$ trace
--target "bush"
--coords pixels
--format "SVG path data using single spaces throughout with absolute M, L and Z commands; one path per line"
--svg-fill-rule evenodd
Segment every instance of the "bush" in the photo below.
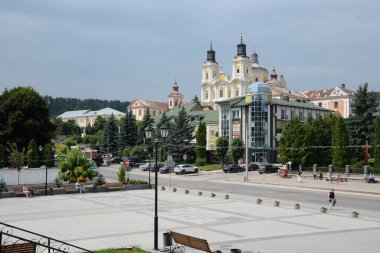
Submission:
M 63 185 L 62 182 L 59 177 L 56 177 L 54 181 L 55 186 L 58 188 L 59 188 Z
M 98 178 L 97 176 L 95 184 L 98 185 L 102 185 L 106 183 L 104 176 L 103 177 L 102 173 L 99 172 L 98 174 Z
M 144 146 L 134 146 L 130 152 L 130 155 L 133 156 L 145 157 L 145 155 Z
M 117 174 L 118 178 L 118 181 L 121 183 L 125 184 L 127 183 L 126 176 L 126 170 L 124 165 L 121 165 Z
M 127 183 L 137 185 L 145 184 L 147 184 L 149 183 L 143 180 L 131 180 Z
M 8 192 L 8 188 L 7 184 L 3 178 L 1 176 L 0 181 L 0 192 Z
M 87 160 L 79 149 L 73 149 L 67 153 L 66 160 L 59 161 L 59 169 L 58 173 L 60 178 L 64 181 L 68 181 L 73 182 L 79 180 L 86 180 L 87 178 L 91 180 L 97 176 L 97 171 L 93 170 L 94 162 Z
M 196 161 L 196 165 L 199 166 L 204 166 L 206 163 L 206 159 L 204 158 L 197 158 Z
M 129 148 L 125 148 L 123 151 L 123 156 L 127 157 L 130 156 L 131 156 L 132 147 L 127 147 Z

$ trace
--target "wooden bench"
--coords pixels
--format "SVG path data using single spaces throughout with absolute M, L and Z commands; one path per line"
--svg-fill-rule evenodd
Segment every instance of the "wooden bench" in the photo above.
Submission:
M 208 243 L 206 239 L 202 239 L 182 234 L 173 231 L 169 231 L 172 237 L 176 244 L 181 244 L 181 245 L 189 247 L 203 251 L 211 253 L 223 253 L 219 250 L 210 248 Z
M 4 253 L 35 253 L 36 251 L 36 244 L 31 242 L 26 242 L 24 243 L 18 243 L 14 244 L 6 245 L 1 246 L 1 252 Z
M 112 183 L 106 183 L 102 185 L 102 186 L 106 188 L 110 191 L 126 190 L 124 189 L 126 189 L 125 185 L 119 182 L 114 182 Z

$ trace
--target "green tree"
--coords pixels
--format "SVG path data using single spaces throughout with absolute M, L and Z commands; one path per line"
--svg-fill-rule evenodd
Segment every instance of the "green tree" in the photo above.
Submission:
M 126 169 L 124 165 L 121 165 L 117 174 L 118 178 L 118 181 L 121 183 L 125 184 L 127 183 L 126 176 Z
M 97 177 L 96 180 L 95 184 L 98 185 L 102 185 L 106 183 L 105 177 L 104 177 L 102 173 L 99 172 Z
M 244 143 L 240 138 L 236 137 L 232 139 L 231 146 L 231 157 L 233 161 L 234 164 L 237 164 L 239 159 L 244 157 L 245 146 Z
M 33 140 L 35 139 L 31 139 L 28 145 L 27 154 L 27 163 L 28 167 L 33 168 L 37 168 L 39 164 L 39 151 L 37 145 L 37 143 Z
M 7 159 L 6 157 L 5 150 L 4 146 L 0 143 L 0 168 L 4 168 L 6 164 Z
M 118 146 L 120 153 L 125 149 L 128 147 L 132 147 L 136 145 L 137 141 L 138 134 L 135 117 L 133 116 L 132 111 L 127 110 L 125 114 L 125 116 L 122 120 L 120 130 Z
M 26 147 L 31 139 L 33 139 L 38 143 L 48 143 L 54 135 L 54 125 L 50 122 L 48 106 L 45 100 L 35 91 L 30 87 L 18 87 L 10 90 L 5 90 L 0 96 L 0 143 L 4 143 L 8 142 L 12 143 L 16 143 L 18 147 Z
M 8 187 L 6 182 L 3 178 L 2 176 L 0 179 L 0 192 L 8 192 Z
M 363 159 L 363 150 L 360 146 L 364 145 L 366 140 L 371 144 L 373 143 L 373 137 L 375 122 L 375 113 L 377 109 L 378 103 L 377 99 L 376 94 L 372 92 L 368 92 L 368 83 L 363 84 L 365 85 L 360 85 L 358 89 L 355 94 L 352 105 L 352 114 L 348 120 L 348 127 L 350 135 L 351 145 L 357 146 L 354 151 L 354 157 L 361 160 Z
M 225 163 L 228 151 L 229 143 L 228 139 L 224 136 L 220 136 L 216 141 L 216 153 L 217 157 L 223 166 L 224 162 Z
M 138 134 L 139 138 L 137 142 L 137 143 L 141 144 L 144 143 L 145 137 L 145 128 L 150 125 L 152 125 L 154 121 L 151 115 L 149 107 L 147 107 L 145 112 L 143 120 L 140 126 L 139 127 Z M 153 138 L 155 138 L 154 136 Z
M 58 172 L 59 176 L 63 181 L 68 182 L 73 182 L 77 180 L 87 180 L 85 179 L 93 180 L 97 175 L 97 171 L 94 170 L 93 167 L 94 162 L 86 159 L 82 153 L 79 149 L 71 149 L 66 155 L 66 159 L 60 161 L 58 166 L 59 170 Z
M 183 156 L 184 154 L 188 155 L 192 152 L 192 148 L 190 142 L 193 138 L 194 127 L 190 125 L 190 118 L 187 114 L 184 107 L 181 108 L 177 116 L 173 120 L 173 124 L 169 131 L 168 142 L 168 146 L 170 153 L 175 161 L 179 162 L 183 160 Z
M 380 169 L 380 116 L 377 116 L 376 119 L 375 129 L 374 138 L 374 164 L 375 168 Z
M 318 164 L 324 166 L 331 164 L 331 147 L 330 149 L 332 138 L 332 131 L 334 127 L 335 118 L 331 115 L 327 116 L 323 118 L 320 114 L 316 118 L 313 123 L 315 130 L 315 146 L 316 146 L 315 150 L 316 154 L 315 154 L 318 159 Z
M 43 149 L 43 155 L 44 165 L 46 165 L 48 167 L 54 167 L 54 160 L 55 148 L 53 144 L 51 143 L 49 143 L 45 145 Z
M 314 147 L 318 146 L 316 144 L 316 132 L 313 119 L 311 115 L 309 113 L 306 124 L 304 126 L 305 133 L 303 146 L 304 150 L 302 160 L 302 164 L 309 166 L 318 163 L 317 149 Z
M 304 151 L 301 147 L 304 145 L 305 133 L 304 127 L 300 120 L 296 117 L 294 117 L 289 121 L 287 122 L 286 127 L 281 137 L 280 142 L 280 162 L 285 163 L 290 161 L 294 164 L 301 164 L 304 156 Z
M 113 113 L 109 119 L 108 118 L 107 124 L 104 131 L 103 141 L 102 146 L 104 150 L 108 153 L 115 154 L 118 152 L 118 127 L 115 120 Z
M 196 164 L 199 166 L 204 165 L 206 162 L 206 151 L 207 139 L 206 135 L 207 135 L 206 129 L 206 125 L 204 121 L 200 121 L 198 127 L 196 134 Z
M 346 165 L 351 163 L 350 158 L 350 154 L 348 146 L 349 146 L 349 138 L 345 122 L 344 122 L 343 118 L 339 117 L 337 117 L 335 121 L 335 124 L 332 136 L 332 164 L 337 167 L 342 168 Z
M 96 133 L 101 132 L 103 132 L 107 124 L 107 120 L 101 116 L 97 116 L 94 123 L 93 127 L 93 131 Z

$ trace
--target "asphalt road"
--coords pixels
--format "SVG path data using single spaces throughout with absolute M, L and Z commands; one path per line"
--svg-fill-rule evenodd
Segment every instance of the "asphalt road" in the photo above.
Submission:
M 163 174 L 159 173 L 158 180 L 158 186 L 185 188 L 200 191 L 212 191 L 225 193 L 230 195 L 235 194 L 251 196 L 256 196 L 262 198 L 275 199 L 282 202 L 303 203 L 303 205 L 310 205 L 327 206 L 327 192 L 323 190 L 311 189 L 304 189 L 244 183 L 238 183 L 227 180 L 232 177 L 244 177 L 245 173 L 240 173 L 226 174 L 221 171 L 220 173 L 204 174 L 203 173 L 187 175 Z M 341 194 L 337 193 L 337 206 L 344 208 L 349 208 L 367 212 L 372 216 L 380 217 L 380 205 L 379 196 L 364 194 L 347 193 Z M 117 180 L 117 172 L 120 165 L 113 165 L 109 167 L 101 167 L 101 171 L 107 180 Z M 138 179 L 148 181 L 149 175 L 148 171 L 142 171 L 138 168 L 133 168 L 129 175 L 129 179 Z M 151 183 L 154 184 L 154 172 L 151 172 Z M 250 172 L 250 176 L 254 177 L 256 172 Z

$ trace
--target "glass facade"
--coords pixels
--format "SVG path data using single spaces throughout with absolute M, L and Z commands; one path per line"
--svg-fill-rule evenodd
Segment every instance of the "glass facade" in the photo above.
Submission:
M 221 107 L 221 136 L 227 136 L 228 139 L 230 132 L 229 125 L 230 127 L 230 108 L 228 104 L 222 104 Z
M 252 95 L 251 110 L 251 147 L 256 149 L 268 147 L 268 104 L 267 106 L 268 100 L 268 95 L 260 94 Z

